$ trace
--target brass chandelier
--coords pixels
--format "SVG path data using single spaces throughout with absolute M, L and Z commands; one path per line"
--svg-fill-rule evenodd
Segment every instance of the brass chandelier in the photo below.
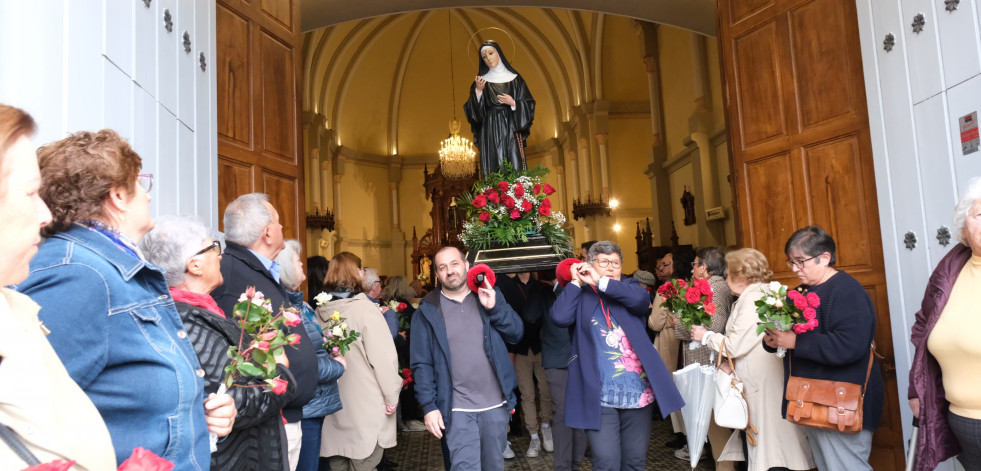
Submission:
M 450 49 L 451 91 L 454 118 L 449 122 L 450 135 L 440 143 L 439 158 L 442 175 L 448 178 L 459 179 L 473 175 L 476 167 L 476 152 L 470 140 L 459 136 L 460 124 L 456 117 L 456 110 L 455 93 L 453 87 L 455 80 L 453 69 L 452 50 L 452 35 L 449 12 L 447 13 L 448 23 L 448 30 L 450 38 L 448 45 Z

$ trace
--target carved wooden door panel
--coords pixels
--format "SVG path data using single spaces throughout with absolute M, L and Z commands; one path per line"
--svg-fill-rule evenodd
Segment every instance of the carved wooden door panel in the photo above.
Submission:
M 225 206 L 239 195 L 252 192 L 266 192 L 279 212 L 285 238 L 299 238 L 303 247 L 304 229 L 303 166 L 300 152 L 299 109 L 299 75 L 301 44 L 299 37 L 299 3 L 295 0 L 218 0 L 216 8 L 217 56 L 217 99 L 219 214 L 223 214 Z
M 800 283 L 785 263 L 784 244 L 794 231 L 810 224 L 820 225 L 837 241 L 838 267 L 855 277 L 868 291 L 877 309 L 876 344 L 886 358 L 881 364 L 885 383 L 885 408 L 881 425 L 875 435 L 870 461 L 877 470 L 903 469 L 904 457 L 891 333 L 869 129 L 855 3 L 838 0 L 719 0 L 721 57 L 723 61 L 733 176 L 734 201 L 738 203 L 740 245 L 756 248 L 765 254 L 777 279 L 792 286 Z

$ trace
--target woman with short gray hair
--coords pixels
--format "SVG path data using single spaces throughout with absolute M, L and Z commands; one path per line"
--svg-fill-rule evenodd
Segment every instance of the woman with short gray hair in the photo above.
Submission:
M 155 228 L 140 241 L 140 248 L 147 260 L 165 270 L 165 277 L 188 339 L 194 348 L 204 373 L 205 394 L 214 394 L 225 377 L 225 369 L 229 361 L 227 354 L 228 346 L 251 343 L 249 333 L 243 333 L 237 322 L 227 317 L 209 293 L 223 282 L 220 268 L 221 244 L 210 237 L 209 231 L 199 219 L 192 217 L 163 216 L 157 219 Z M 286 455 L 281 452 L 281 444 L 285 441 L 279 421 L 281 409 L 293 396 L 296 386 L 285 355 L 277 356 L 277 375 L 288 383 L 286 393 L 279 395 L 266 393 L 264 389 L 256 386 L 265 384 L 261 379 L 241 378 L 234 383 L 243 387 L 231 387 L 227 392 L 234 400 L 238 408 L 238 415 L 230 434 L 217 444 L 218 450 L 211 454 L 211 470 L 284 470 L 288 464 Z
M 342 405 L 337 382 L 346 370 L 346 361 L 342 355 L 329 355 L 324 347 L 324 333 L 316 322 L 314 309 L 304 299 L 304 294 L 300 289 L 306 278 L 301 256 L 302 247 L 298 240 L 285 240 L 285 247 L 277 256 L 276 261 L 280 267 L 280 276 L 282 284 L 286 288 L 290 304 L 302 314 L 301 319 L 307 335 L 316 348 L 318 380 L 314 396 L 302 409 L 303 417 L 300 423 L 301 429 L 301 442 L 296 471 L 317 471 L 319 466 L 323 424 L 325 417 L 341 409 Z
M 920 430 L 916 444 L 916 471 L 932 470 L 941 462 L 957 454 L 962 464 L 968 470 L 981 470 L 981 400 L 978 395 L 976 366 L 981 359 L 974 339 L 979 325 L 975 293 L 981 285 L 981 176 L 970 180 L 955 209 L 952 232 L 960 240 L 940 262 L 930 278 L 912 332 L 911 341 L 915 349 L 909 380 L 908 399 L 914 416 L 919 418 Z

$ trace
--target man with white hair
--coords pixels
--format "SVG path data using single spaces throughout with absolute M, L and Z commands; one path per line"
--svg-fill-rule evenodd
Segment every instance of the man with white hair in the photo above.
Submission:
M 221 273 L 225 282 L 210 294 L 224 312 L 231 314 L 241 294 L 251 287 L 261 292 L 272 304 L 274 311 L 290 306 L 287 292 L 280 280 L 280 268 L 274 260 L 285 247 L 283 232 L 278 212 L 269 202 L 268 194 L 253 193 L 240 196 L 226 206 L 223 220 L 225 233 L 226 246 L 221 263 Z M 296 391 L 292 400 L 283 409 L 289 454 L 290 470 L 295 470 L 300 452 L 302 408 L 313 397 L 318 380 L 317 360 L 314 347 L 301 324 L 296 327 L 283 326 L 287 334 L 297 333 L 301 340 L 295 348 L 285 348 L 291 372 L 296 380 Z
M 367 267 L 363 269 L 363 278 L 366 288 L 366 296 L 372 301 L 379 305 L 382 313 L 392 334 L 393 338 L 398 334 L 399 323 L 398 318 L 398 313 L 388 308 L 380 299 L 382 288 L 377 269 Z

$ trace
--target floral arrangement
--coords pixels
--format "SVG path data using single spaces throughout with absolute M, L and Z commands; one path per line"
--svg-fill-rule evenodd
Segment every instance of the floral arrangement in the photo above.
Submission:
M 300 342 L 299 334 L 286 335 L 281 328 L 282 323 L 292 327 L 301 323 L 300 313 L 291 308 L 281 309 L 278 314 L 273 314 L 271 303 L 264 295 L 251 286 L 240 297 L 233 309 L 233 316 L 241 327 L 240 344 L 230 346 L 228 350 L 229 363 L 225 369 L 226 374 L 224 387 L 254 387 L 234 384 L 235 379 L 245 377 L 261 377 L 265 379 L 265 388 L 275 394 L 281 394 L 286 391 L 288 383 L 276 376 L 276 357 L 283 354 L 283 349 L 286 345 L 295 346 Z M 253 338 L 248 345 L 243 345 L 246 331 Z
M 406 303 L 393 299 L 386 305 L 389 309 L 397 313 L 400 331 L 406 331 L 410 330 L 410 323 L 408 318 L 404 314 L 405 310 L 409 307 Z
M 168 460 L 160 457 L 151 451 L 139 447 L 134 449 L 130 457 L 128 458 L 119 466 L 117 471 L 169 471 L 174 468 L 174 464 Z M 23 471 L 68 471 L 75 465 L 76 461 L 65 461 L 60 459 L 51 462 L 35 465 L 24 469 Z
M 820 300 L 816 293 L 810 292 L 806 294 L 798 290 L 788 290 L 787 286 L 774 281 L 760 289 L 765 295 L 755 302 L 760 321 L 757 330 L 757 336 L 767 329 L 781 330 L 785 331 L 792 329 L 797 335 L 817 328 L 818 323 L 816 309 L 820 304 Z M 778 347 L 777 356 L 784 357 L 786 349 Z
M 350 329 L 346 322 L 346 318 L 340 316 L 339 311 L 334 311 L 322 327 L 324 338 L 324 347 L 332 355 L 343 355 L 348 352 L 352 343 L 360 337 L 360 333 Z M 332 295 L 325 293 L 320 293 L 314 298 L 318 308 L 325 306 L 328 302 L 332 300 Z
M 410 384 L 414 381 L 412 375 L 411 368 L 402 368 L 399 370 L 399 374 L 402 379 L 402 388 L 404 389 Z
M 688 281 L 681 279 L 674 279 L 663 284 L 657 291 L 664 299 L 661 306 L 665 307 L 678 316 L 685 327 L 689 329 L 693 326 L 698 325 L 707 326 L 711 324 L 711 316 L 715 314 L 716 308 L 713 302 L 713 293 L 707 280 L 699 279 Z
M 552 210 L 552 202 L 549 197 L 555 193 L 555 188 L 542 180 L 549 170 L 539 165 L 527 171 L 516 171 L 506 162 L 498 172 L 488 175 L 475 183 L 470 194 L 464 195 L 462 207 L 466 208 L 468 221 L 464 222 L 460 238 L 470 248 L 487 249 L 493 241 L 508 246 L 528 240 L 527 234 L 541 234 L 559 254 L 570 254 L 569 236 L 560 226 L 567 220 L 561 212 Z

